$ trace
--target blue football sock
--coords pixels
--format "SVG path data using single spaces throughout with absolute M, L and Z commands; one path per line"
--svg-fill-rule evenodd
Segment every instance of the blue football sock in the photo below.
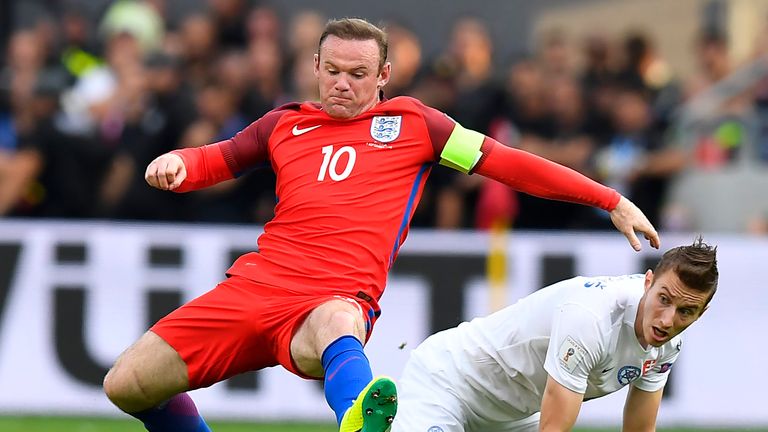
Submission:
M 130 414 L 134 417 L 142 421 L 147 431 L 154 432 L 211 432 L 211 430 L 199 414 L 197 408 L 189 395 L 184 392 L 175 396 L 157 407 L 136 413 Z
M 331 343 L 325 350 L 322 356 L 322 365 L 325 372 L 324 385 L 326 400 L 335 413 L 339 424 L 340 424 L 344 414 L 352 405 L 358 395 L 372 379 L 372 374 L 369 362 L 363 351 L 363 347 L 360 341 L 354 336 L 343 336 Z

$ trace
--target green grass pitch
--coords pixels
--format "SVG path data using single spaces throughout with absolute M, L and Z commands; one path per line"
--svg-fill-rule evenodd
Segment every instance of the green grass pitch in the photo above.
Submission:
M 7 432 L 140 432 L 144 430 L 137 421 L 110 419 L 82 418 L 48 417 L 0 417 L 0 431 Z M 333 432 L 338 430 L 333 424 L 265 424 L 222 422 L 210 422 L 214 432 Z M 712 432 L 768 432 L 768 428 L 752 429 L 662 429 L 658 432 L 697 432 L 701 431 Z M 619 429 L 576 429 L 577 432 L 606 432 Z

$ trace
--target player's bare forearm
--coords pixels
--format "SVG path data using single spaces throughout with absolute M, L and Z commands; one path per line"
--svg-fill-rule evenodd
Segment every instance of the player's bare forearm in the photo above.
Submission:
M 543 397 L 540 415 L 540 432 L 561 432 L 570 431 L 573 427 L 578 416 L 583 399 L 583 394 L 575 392 L 561 385 L 550 376 L 548 378 Z
M 644 427 L 632 427 L 627 425 L 623 425 L 622 430 L 622 432 L 653 432 L 657 431 L 655 425 L 648 426 Z
M 573 425 L 569 426 L 558 424 L 553 424 L 550 422 L 545 423 L 541 422 L 539 430 L 541 432 L 571 432 Z
M 656 430 L 656 420 L 661 400 L 663 390 L 659 390 L 655 392 L 647 392 L 639 389 L 631 385 L 630 387 L 624 409 L 623 432 L 651 432 Z

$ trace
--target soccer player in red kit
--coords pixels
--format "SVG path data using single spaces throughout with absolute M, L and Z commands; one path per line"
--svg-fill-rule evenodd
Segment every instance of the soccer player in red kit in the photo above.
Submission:
M 145 179 L 155 188 L 183 192 L 208 187 L 262 165 L 270 165 L 277 175 L 275 216 L 258 240 L 258 251 L 241 256 L 227 272 L 228 278 L 212 290 L 167 315 L 120 356 L 104 380 L 105 392 L 118 407 L 141 420 L 149 431 L 209 431 L 186 391 L 208 386 L 242 372 L 278 365 L 301 377 L 324 379 L 326 399 L 335 413 L 342 432 L 384 432 L 396 414 L 396 388 L 388 377 L 373 378 L 363 348 L 380 313 L 378 303 L 386 283 L 386 276 L 407 234 L 409 224 L 431 167 L 436 163 L 493 178 L 518 190 L 542 197 L 592 205 L 609 211 L 614 224 L 638 251 L 641 245 L 634 231 L 643 233 L 654 248 L 659 246 L 658 235 L 641 211 L 618 193 L 560 165 L 504 145 L 461 126 L 442 113 L 406 96 L 385 100 L 381 91 L 391 76 L 385 33 L 360 18 L 329 21 L 321 38 L 314 65 L 321 96 L 320 103 L 287 104 L 270 112 L 230 139 L 199 148 L 177 150 L 159 157 L 148 166 Z

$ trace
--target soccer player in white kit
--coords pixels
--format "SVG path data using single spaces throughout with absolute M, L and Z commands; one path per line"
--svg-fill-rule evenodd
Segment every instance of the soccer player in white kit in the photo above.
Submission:
M 574 426 L 582 401 L 604 396 L 630 384 L 624 412 L 623 431 L 653 431 L 663 389 L 670 370 L 682 348 L 681 332 L 701 317 L 716 290 L 718 277 L 715 248 L 698 239 L 691 245 L 674 248 L 666 252 L 654 270 L 641 274 L 612 277 L 577 277 L 548 286 L 491 315 L 473 320 L 431 336 L 413 351 L 399 383 L 399 410 L 391 432 L 459 432 L 568 431 Z

